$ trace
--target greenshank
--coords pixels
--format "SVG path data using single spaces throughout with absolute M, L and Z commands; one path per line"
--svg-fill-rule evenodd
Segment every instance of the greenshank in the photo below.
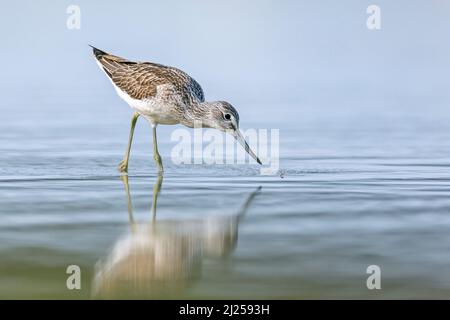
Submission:
M 231 133 L 235 138 L 256 161 L 261 164 L 260 160 L 250 148 L 239 129 L 239 115 L 237 111 L 230 103 L 223 101 L 206 102 L 201 86 L 195 80 L 186 73 L 176 68 L 150 62 L 135 62 L 110 54 L 91 46 L 98 65 L 106 74 L 111 81 L 119 96 L 126 101 L 134 111 L 131 122 L 128 144 L 124 158 L 119 165 L 119 171 L 128 173 L 128 165 L 134 130 L 137 121 L 140 115 L 151 123 L 153 134 L 153 149 L 154 157 L 159 173 L 163 172 L 163 166 L 161 157 L 158 151 L 156 129 L 158 124 L 170 125 L 181 124 L 189 128 L 197 127 L 212 128 Z

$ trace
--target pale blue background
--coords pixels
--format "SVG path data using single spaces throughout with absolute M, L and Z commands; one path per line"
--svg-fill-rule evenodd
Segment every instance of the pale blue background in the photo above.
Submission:
M 239 105 L 246 102 L 262 104 L 259 110 L 270 111 L 266 103 L 290 103 L 315 104 L 323 101 L 325 106 L 334 110 L 344 107 L 340 101 L 353 103 L 357 100 L 359 108 L 370 107 L 371 98 L 389 98 L 420 99 L 444 101 L 448 98 L 448 77 L 450 49 L 448 38 L 450 27 L 450 2 L 441 0 L 423 1 L 376 1 L 382 12 L 382 31 L 369 31 L 366 27 L 366 7 L 374 1 L 327 1 L 133 1 L 126 4 L 107 1 L 16 1 L 3 4 L 0 25 L 2 69 L 1 85 L 4 98 L 13 99 L 12 93 L 21 92 L 22 98 L 32 100 L 69 87 L 73 95 L 81 90 L 92 93 L 112 104 L 119 104 L 106 89 L 107 85 L 90 58 L 89 44 L 131 59 L 149 60 L 180 67 L 194 76 L 203 86 L 209 99 L 226 98 Z M 69 4 L 79 4 L 82 15 L 81 30 L 73 31 L 66 29 L 66 9 Z M 31 97 L 30 86 L 41 92 L 39 97 Z
M 249 193 L 262 186 L 238 228 L 237 248 L 222 259 L 204 259 L 202 275 L 187 289 L 176 294 L 178 298 L 450 298 L 450 89 L 450 1 L 339 1 L 77 1 L 11 1 L 0 4 L 0 298 L 89 298 L 95 263 L 106 257 L 118 239 L 129 231 L 126 197 L 116 167 L 125 150 L 131 113 L 94 62 L 89 44 L 130 59 L 153 61 L 178 67 L 192 75 L 204 88 L 208 100 L 225 99 L 240 111 L 242 128 L 279 128 L 283 177 L 259 175 L 258 165 L 175 166 L 170 160 L 170 134 L 175 127 L 159 126 L 160 151 L 167 167 L 158 205 L 158 223 L 172 218 L 175 222 L 236 213 Z M 151 131 L 145 121 L 138 122 L 130 164 L 130 186 L 136 220 L 149 223 L 155 168 L 151 154 Z M 65 289 L 65 268 L 72 263 L 80 265 L 85 276 L 81 293 Z M 383 277 L 381 291 L 368 291 L 365 285 L 367 265 L 380 265 Z M 372 3 L 381 6 L 381 31 L 369 31 L 366 26 L 366 7 Z M 66 7 L 77 3 L 81 9 L 81 30 L 66 29 Z

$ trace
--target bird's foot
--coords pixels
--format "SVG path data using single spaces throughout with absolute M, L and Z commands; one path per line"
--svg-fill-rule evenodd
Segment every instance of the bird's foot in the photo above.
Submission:
M 125 159 L 121 161 L 118 166 L 118 170 L 123 173 L 127 173 L 128 171 L 128 161 Z

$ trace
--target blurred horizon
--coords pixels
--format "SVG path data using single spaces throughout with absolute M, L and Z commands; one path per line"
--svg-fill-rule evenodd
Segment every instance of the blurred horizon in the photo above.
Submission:
M 18 92 L 30 99 L 52 96 L 52 90 L 67 90 L 71 98 L 77 92 L 91 92 L 93 101 L 104 98 L 106 103 L 118 104 L 109 84 L 94 62 L 88 43 L 110 53 L 134 60 L 156 62 L 177 67 L 189 73 L 202 85 L 208 100 L 229 100 L 238 105 L 246 103 L 260 104 L 263 110 L 269 111 L 267 103 L 287 104 L 299 101 L 306 105 L 343 100 L 360 102 L 359 108 L 373 108 L 370 100 L 385 99 L 423 99 L 432 96 L 438 103 L 450 97 L 447 88 L 450 48 L 447 38 L 450 28 L 450 4 L 444 1 L 376 1 L 381 10 L 381 30 L 368 30 L 366 8 L 373 2 L 353 0 L 339 6 L 334 1 L 250 1 L 246 2 L 170 1 L 159 2 L 137 1 L 126 5 L 104 1 L 50 2 L 21 1 L 11 2 L 4 6 L 0 27 L 3 49 L 1 55 L 3 60 L 1 85 L 7 98 L 13 99 Z M 81 8 L 81 30 L 66 29 L 67 8 L 72 3 Z M 42 91 L 37 96 L 27 96 L 23 86 Z M 326 108 L 334 108 L 325 103 Z

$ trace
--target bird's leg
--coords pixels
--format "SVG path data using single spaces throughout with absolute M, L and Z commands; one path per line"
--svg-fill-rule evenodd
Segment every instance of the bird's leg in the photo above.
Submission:
M 120 177 L 124 185 L 127 198 L 127 206 L 128 210 L 129 218 L 130 225 L 134 225 L 133 209 L 132 204 L 130 192 L 129 188 L 128 177 L 127 175 L 124 175 Z
M 131 126 L 129 135 L 129 139 L 127 149 L 124 158 L 119 164 L 118 168 L 120 172 L 122 172 L 127 173 L 128 169 L 128 164 L 130 153 L 133 137 L 135 127 L 139 114 L 138 112 L 134 112 L 131 121 Z
M 157 140 L 156 129 L 156 125 L 153 125 L 152 123 L 153 135 L 153 153 L 154 159 L 157 165 L 159 174 L 163 173 L 163 166 L 161 157 L 158 151 Z
M 156 220 L 156 215 L 157 201 L 159 193 L 161 189 L 161 187 L 163 180 L 163 176 L 161 172 L 158 175 L 157 181 L 156 182 L 153 188 L 153 194 L 152 213 L 152 221 L 155 222 Z

